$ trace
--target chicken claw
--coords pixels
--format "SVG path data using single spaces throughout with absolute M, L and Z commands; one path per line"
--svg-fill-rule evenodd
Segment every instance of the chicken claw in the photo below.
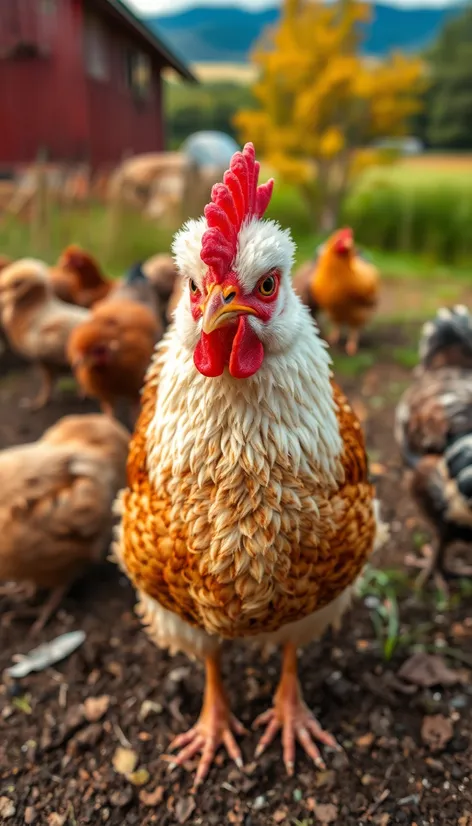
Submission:
M 206 665 L 206 671 L 207 675 L 203 707 L 198 721 L 190 730 L 177 736 L 170 745 L 170 752 L 180 749 L 179 753 L 174 756 L 167 755 L 163 757 L 169 762 L 172 769 L 183 765 L 198 753 L 201 755 L 192 791 L 193 793 L 202 784 L 208 773 L 217 751 L 220 745 L 224 745 L 228 754 L 234 761 L 239 769 L 243 769 L 243 761 L 241 752 L 232 732 L 241 735 L 247 733 L 246 729 L 231 713 L 221 679 L 218 660 L 214 658 L 208 658 Z
M 332 735 L 324 731 L 312 713 L 306 705 L 302 697 L 296 669 L 296 647 L 288 644 L 284 653 L 284 659 L 281 680 L 274 699 L 274 707 L 258 717 L 253 724 L 254 729 L 266 724 L 266 730 L 260 740 L 256 750 L 256 758 L 260 756 L 274 739 L 279 730 L 282 730 L 283 757 L 288 776 L 294 775 L 296 741 L 298 741 L 308 755 L 319 769 L 324 770 L 326 766 L 318 748 L 314 742 L 314 738 L 331 749 L 340 750 L 340 747 Z

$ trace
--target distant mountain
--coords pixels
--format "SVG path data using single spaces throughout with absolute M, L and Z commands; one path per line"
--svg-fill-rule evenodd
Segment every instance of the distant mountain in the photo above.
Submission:
M 149 17 L 145 21 L 159 33 L 189 62 L 246 62 L 252 48 L 266 26 L 275 23 L 279 17 L 281 7 L 275 5 L 263 11 L 253 12 L 235 7 L 196 7 L 176 14 Z M 400 8 L 381 3 L 373 3 L 373 22 L 368 28 L 364 46 L 365 53 L 372 56 L 382 56 L 394 48 L 412 52 L 420 50 L 433 40 L 447 19 L 455 15 L 463 8 L 462 4 L 439 8 Z

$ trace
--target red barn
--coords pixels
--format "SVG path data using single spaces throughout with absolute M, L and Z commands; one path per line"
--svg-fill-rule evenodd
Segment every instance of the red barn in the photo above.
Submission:
M 0 166 L 9 166 L 34 161 L 40 148 L 45 150 L 50 161 L 89 161 L 93 167 L 120 161 L 125 153 L 140 153 L 164 149 L 162 70 L 170 66 L 188 81 L 196 80 L 184 63 L 119 0 L 0 0 Z

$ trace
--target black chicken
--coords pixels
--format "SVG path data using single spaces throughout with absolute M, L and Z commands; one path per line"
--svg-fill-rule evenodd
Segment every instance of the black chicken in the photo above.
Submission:
M 445 554 L 451 542 L 460 541 L 472 544 L 472 317 L 465 306 L 456 306 L 453 310 L 441 309 L 434 320 L 424 325 L 419 347 L 420 365 L 416 368 L 414 381 L 402 397 L 396 412 L 396 437 L 405 463 L 412 471 L 411 492 L 420 509 L 437 530 L 438 542 L 429 562 L 419 580 L 422 585 L 434 573 L 444 588 L 444 578 L 456 574 L 445 567 Z

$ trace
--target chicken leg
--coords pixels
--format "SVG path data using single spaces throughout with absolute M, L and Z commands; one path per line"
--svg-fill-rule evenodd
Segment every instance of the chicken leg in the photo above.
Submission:
M 33 412 L 36 412 L 44 408 L 51 401 L 54 385 L 55 374 L 45 365 L 39 365 L 39 369 L 41 377 L 41 383 L 37 394 L 33 400 L 28 399 L 22 400 L 22 406 L 27 408 Z
M 200 752 L 201 756 L 194 782 L 194 791 L 201 784 L 207 775 L 216 753 L 220 745 L 224 745 L 229 755 L 241 770 L 243 763 L 241 752 L 233 736 L 233 731 L 240 735 L 246 733 L 245 728 L 231 713 L 221 677 L 219 655 L 207 657 L 205 662 L 206 680 L 203 705 L 200 716 L 196 724 L 187 732 L 176 737 L 169 747 L 169 751 L 180 750 L 178 754 L 169 759 L 172 768 L 182 765 Z
M 313 738 L 333 749 L 341 750 L 333 736 L 323 730 L 314 716 L 304 702 L 297 674 L 297 647 L 289 642 L 284 649 L 281 679 L 275 695 L 273 708 L 259 716 L 254 723 L 255 728 L 266 725 L 266 730 L 259 742 L 256 751 L 256 757 L 260 756 L 275 737 L 278 731 L 282 729 L 283 758 L 288 775 L 293 777 L 295 761 L 295 749 L 297 740 L 319 769 L 325 769 L 325 764 L 317 747 L 314 742 Z
M 352 356 L 356 355 L 358 351 L 359 344 L 360 332 L 358 329 L 350 329 L 346 345 L 346 351 L 347 355 Z

